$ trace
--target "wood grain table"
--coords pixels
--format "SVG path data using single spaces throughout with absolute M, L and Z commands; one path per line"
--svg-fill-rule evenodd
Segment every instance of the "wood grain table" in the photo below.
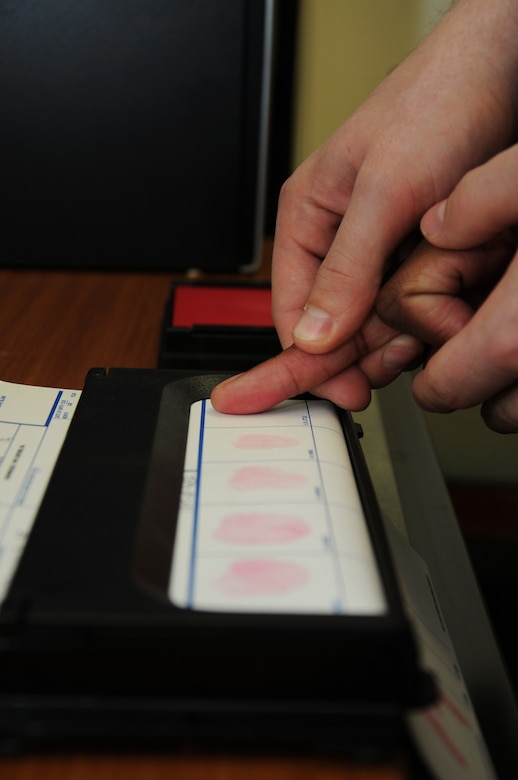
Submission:
M 156 367 L 163 307 L 174 275 L 170 273 L 0 269 L 0 378 L 14 382 L 80 389 L 87 371 L 93 367 Z M 407 754 L 403 752 L 374 764 L 357 764 L 340 757 L 285 755 L 200 754 L 179 752 L 164 754 L 54 753 L 0 758 L 0 780 L 402 780 L 411 776 Z M 263 265 L 254 278 L 265 279 L 269 274 L 269 249 L 267 245 Z M 226 280 L 232 277 L 217 277 Z

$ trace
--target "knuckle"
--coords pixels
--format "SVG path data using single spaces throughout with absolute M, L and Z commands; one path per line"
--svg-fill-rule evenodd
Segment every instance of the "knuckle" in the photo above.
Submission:
M 276 381 L 283 392 L 286 398 L 301 394 L 323 383 L 335 376 L 347 361 L 343 359 L 342 350 L 338 350 L 333 353 L 328 353 L 324 355 L 316 355 L 304 352 L 293 345 L 282 352 L 282 359 L 277 362 Z
M 414 395 L 418 404 L 423 408 L 429 411 L 446 413 L 459 408 L 457 394 L 450 381 L 449 375 L 434 369 L 433 363 L 430 363 L 419 373 L 414 381 Z
M 300 359 L 298 350 L 294 347 L 290 345 L 282 354 L 284 359 L 277 364 L 277 380 L 286 398 L 301 394 L 307 389 L 304 385 L 302 378 L 303 374 L 300 369 Z
M 389 325 L 397 324 L 401 316 L 403 299 L 401 297 L 401 291 L 398 283 L 394 281 L 390 281 L 382 287 L 377 296 L 375 303 L 375 308 L 377 313 L 384 322 Z
M 318 272 L 320 289 L 330 294 L 335 294 L 340 290 L 346 289 L 356 281 L 354 274 L 348 270 L 349 267 L 345 258 L 341 257 L 338 262 L 336 256 L 332 260 L 328 258 L 323 262 Z

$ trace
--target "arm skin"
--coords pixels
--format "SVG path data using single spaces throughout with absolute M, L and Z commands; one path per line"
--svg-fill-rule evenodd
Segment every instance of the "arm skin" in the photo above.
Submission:
M 518 202 L 518 146 L 514 145 L 468 173 L 459 183 L 447 200 L 435 206 L 422 218 L 422 229 L 430 244 L 424 246 L 405 264 L 383 288 L 378 298 L 377 307 L 383 318 L 434 345 L 437 349 L 414 381 L 414 393 L 419 405 L 431 411 L 446 412 L 482 403 L 482 414 L 487 425 L 498 432 L 518 432 Z
M 400 351 L 410 365 L 421 347 L 403 335 L 394 343 L 395 331 L 388 329 L 375 339 L 365 338 L 376 296 L 392 253 L 432 205 L 445 198 L 464 174 L 510 144 L 516 131 L 515 86 L 518 82 L 518 3 L 514 0 L 460 0 L 405 62 L 388 77 L 358 111 L 328 141 L 299 167 L 284 186 L 280 197 L 272 269 L 273 317 L 284 351 L 274 362 L 265 364 L 214 390 L 212 398 L 215 407 L 224 412 L 261 411 L 295 391 L 311 390 L 353 410 L 362 408 L 369 403 L 370 387 L 385 383 L 398 374 L 395 369 L 389 378 L 382 359 L 383 350 Z

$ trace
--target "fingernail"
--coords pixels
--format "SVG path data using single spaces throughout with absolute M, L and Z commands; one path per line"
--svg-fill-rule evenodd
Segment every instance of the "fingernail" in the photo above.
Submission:
M 446 206 L 447 201 L 445 200 L 440 203 L 438 207 L 431 209 L 423 218 L 421 224 L 421 228 L 424 235 L 432 239 L 440 233 L 443 225 Z
M 390 370 L 404 370 L 423 350 L 423 344 L 419 340 L 412 336 L 407 334 L 401 334 L 390 341 L 387 345 L 383 353 L 383 365 Z
M 316 341 L 320 340 L 328 335 L 332 326 L 332 321 L 329 315 L 324 311 L 310 305 L 305 307 L 304 313 L 294 329 L 293 334 L 294 338 L 301 341 Z
M 241 376 L 243 372 L 240 373 L 231 375 L 217 384 L 213 389 L 214 390 L 217 388 L 221 388 L 226 386 L 232 383 Z

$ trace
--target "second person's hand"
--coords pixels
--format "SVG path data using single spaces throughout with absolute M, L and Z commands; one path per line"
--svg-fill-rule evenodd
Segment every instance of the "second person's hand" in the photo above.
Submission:
M 382 83 L 372 96 L 329 141 L 302 164 L 285 185 L 280 197 L 272 270 L 273 317 L 284 352 L 263 370 L 243 375 L 214 393 L 213 402 L 225 412 L 267 409 L 273 398 L 281 400 L 281 388 L 315 391 L 342 406 L 359 409 L 368 395 L 364 382 L 377 358 L 367 357 L 372 345 L 364 337 L 366 322 L 396 246 L 415 228 L 428 208 L 449 194 L 463 174 L 508 144 L 516 128 L 514 87 L 518 80 L 518 8 L 503 0 L 460 0 L 416 51 Z M 351 364 L 361 359 L 367 363 L 366 373 Z M 416 353 L 415 341 L 408 356 L 410 363 Z M 380 344 L 375 340 L 372 349 L 379 352 Z

